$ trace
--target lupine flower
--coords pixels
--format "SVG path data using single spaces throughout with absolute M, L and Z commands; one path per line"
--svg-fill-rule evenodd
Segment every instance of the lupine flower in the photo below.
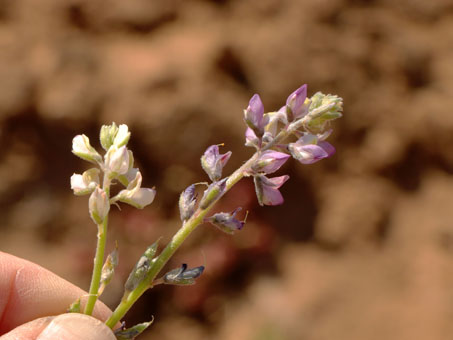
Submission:
M 108 214 L 110 207 L 110 205 L 108 197 L 104 190 L 99 187 L 97 187 L 92 193 L 89 199 L 89 209 L 90 215 L 93 220 L 97 224 L 101 224 L 104 220 Z
M 226 186 L 226 182 L 228 178 L 225 178 L 221 180 L 213 183 L 209 185 L 207 189 L 205 190 L 202 198 L 200 202 L 199 206 L 202 210 L 206 208 L 225 191 Z
M 301 163 L 304 164 L 311 164 L 316 162 L 322 159 L 332 156 L 335 152 L 335 148 L 329 143 L 323 140 L 319 141 L 315 135 L 309 134 L 305 134 L 297 142 L 288 144 L 288 149 L 293 157 Z
M 281 177 L 268 178 L 263 175 L 255 175 L 254 178 L 255 188 L 259 204 L 262 206 L 267 205 L 273 206 L 282 204 L 284 201 L 283 197 L 278 189 L 289 179 L 289 175 L 279 176 Z
M 286 105 L 286 111 L 292 115 L 292 120 L 296 120 L 301 118 L 305 116 L 308 112 L 308 105 L 306 104 L 307 94 L 307 85 L 305 84 L 296 90 L 287 98 Z
M 244 109 L 244 115 L 246 124 L 254 131 L 257 137 L 261 137 L 264 133 L 264 127 L 268 124 L 269 118 L 264 113 L 264 107 L 262 102 L 258 94 L 256 94 L 249 100 L 249 105 L 245 111 Z
M 125 145 L 119 148 L 112 146 L 107 153 L 105 157 L 105 170 L 114 175 L 123 175 L 127 173 L 130 167 L 130 154 Z
M 81 158 L 87 161 L 94 163 L 101 163 L 102 159 L 101 155 L 91 146 L 88 136 L 82 134 L 77 136 L 73 138 L 72 145 L 72 153 Z
M 239 207 L 230 213 L 220 212 L 222 213 L 217 213 L 210 217 L 205 220 L 221 230 L 222 231 L 228 234 L 233 234 L 234 232 L 242 229 L 246 221 L 240 221 L 235 218 L 235 215 L 242 209 Z
M 270 174 L 276 171 L 286 162 L 290 155 L 272 150 L 268 150 L 263 152 L 255 163 L 252 167 L 252 170 L 257 173 L 261 173 Z
M 212 181 L 214 182 L 220 179 L 222 175 L 223 166 L 224 167 L 228 161 L 232 153 L 229 151 L 224 154 L 219 154 L 219 145 L 213 145 L 207 148 L 207 149 L 201 158 L 201 163 L 202 167 Z
M 134 180 L 130 182 L 126 189 L 122 190 L 113 198 L 112 197 L 112 202 L 119 201 L 129 204 L 137 208 L 142 209 L 146 206 L 152 203 L 155 197 L 156 193 L 156 189 L 145 188 L 141 188 L 142 176 L 140 172 L 138 171 Z
M 99 184 L 99 174 L 100 170 L 96 168 L 91 168 L 83 173 L 82 175 L 78 174 L 72 174 L 70 181 L 71 185 L 71 189 L 73 190 L 75 195 L 84 195 L 92 193 Z
M 195 279 L 202 275 L 205 266 L 201 266 L 190 269 L 187 269 L 187 264 L 182 264 L 182 267 L 172 270 L 163 276 L 163 281 L 165 284 L 180 285 L 191 285 L 195 283 Z
M 179 201 L 179 207 L 181 220 L 184 221 L 188 220 L 193 214 L 195 210 L 196 200 L 195 189 L 195 185 L 192 184 L 183 191 L 180 196 Z

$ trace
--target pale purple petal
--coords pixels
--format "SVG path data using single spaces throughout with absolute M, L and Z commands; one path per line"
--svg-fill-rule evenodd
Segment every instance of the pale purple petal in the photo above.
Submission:
M 252 146 L 258 149 L 260 146 L 260 141 L 258 137 L 257 137 L 255 133 L 252 129 L 248 127 L 245 133 L 246 141 L 245 145 L 248 146 Z
M 321 141 L 317 144 L 322 148 L 323 148 L 328 155 L 327 157 L 329 157 L 335 154 L 336 150 L 334 146 L 329 143 L 325 141 Z
M 304 104 L 305 101 L 307 97 L 307 85 L 305 84 L 299 88 L 290 95 L 287 99 L 286 105 L 290 109 L 293 114 L 294 118 L 297 119 L 303 117 L 308 111 Z
M 287 161 L 290 156 L 288 154 L 271 150 L 263 152 L 252 168 L 255 172 L 259 172 L 263 173 L 270 174 L 276 171 Z
M 284 203 L 284 199 L 282 195 L 278 189 L 275 189 L 271 187 L 263 186 L 263 197 L 262 201 L 264 205 L 274 206 L 276 205 L 280 205 Z
M 263 118 L 264 111 L 264 107 L 259 95 L 255 94 L 250 100 L 249 102 L 249 106 L 247 108 L 245 112 L 245 118 L 247 122 L 253 126 L 258 127 L 260 126 Z
M 262 205 L 281 205 L 284 201 L 283 197 L 278 189 L 290 178 L 286 175 L 272 178 L 268 178 L 264 176 L 260 175 L 261 176 L 255 176 L 254 179 L 256 192 L 259 204 Z
M 321 146 L 313 144 L 305 145 L 301 145 L 297 143 L 288 144 L 288 148 L 294 158 L 303 164 L 311 164 L 329 156 L 328 152 L 324 150 Z

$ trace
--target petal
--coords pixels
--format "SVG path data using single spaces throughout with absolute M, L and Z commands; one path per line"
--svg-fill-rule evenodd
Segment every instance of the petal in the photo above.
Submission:
M 278 189 L 275 189 L 271 187 L 265 186 L 263 188 L 263 198 L 262 200 L 264 205 L 274 206 L 283 204 L 284 200 L 284 199 L 282 195 Z
M 321 146 L 313 144 L 307 145 L 303 145 L 289 144 L 288 148 L 293 156 L 298 161 L 303 164 L 311 164 L 329 156 L 329 155 Z
M 262 172 L 268 174 L 272 173 L 278 170 L 287 160 L 290 156 L 288 154 L 271 150 L 263 152 L 259 159 L 257 160 L 252 169 L 257 172 Z
M 322 142 L 318 142 L 318 145 L 322 148 L 323 148 L 326 153 L 327 153 L 328 157 L 332 156 L 336 151 L 335 147 L 329 143 L 324 141 L 320 141 Z

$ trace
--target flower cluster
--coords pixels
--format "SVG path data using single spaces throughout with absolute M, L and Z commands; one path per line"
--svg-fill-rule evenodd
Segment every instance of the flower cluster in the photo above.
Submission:
M 101 224 L 109 213 L 110 205 L 120 201 L 141 209 L 151 203 L 154 199 L 156 192 L 154 188 L 141 188 L 142 176 L 138 168 L 134 168 L 134 160 L 132 151 L 126 147 L 130 137 L 130 133 L 127 126 L 123 124 L 118 126 L 114 123 L 111 125 L 105 125 L 101 128 L 100 137 L 101 146 L 106 151 L 103 158 L 91 145 L 87 136 L 81 135 L 74 137 L 72 145 L 72 152 L 77 156 L 96 165 L 98 167 L 89 169 L 81 174 L 73 174 L 71 178 L 71 187 L 75 195 L 85 195 L 90 194 L 89 203 L 89 208 L 90 216 L 96 224 Z M 123 184 L 125 188 L 112 198 L 109 197 L 110 187 L 113 181 L 117 181 Z M 101 171 L 103 174 L 103 181 L 101 186 L 100 175 Z
M 246 145 L 257 149 L 258 157 L 252 166 L 249 175 L 253 176 L 259 205 L 278 205 L 283 203 L 283 198 L 278 189 L 290 178 L 286 175 L 272 178 L 266 176 L 277 171 L 291 156 L 303 164 L 311 164 L 335 154 L 335 148 L 329 143 L 325 141 L 330 134 L 329 122 L 341 116 L 342 106 L 342 99 L 336 96 L 322 94 L 318 92 L 311 99 L 307 98 L 307 85 L 303 85 L 292 93 L 288 97 L 285 105 L 276 112 L 264 113 L 264 107 L 259 95 L 255 94 L 251 99 L 248 106 L 244 111 L 244 119 L 248 127 L 245 133 Z M 298 139 L 294 142 L 287 141 L 290 136 L 294 136 Z
M 326 141 L 331 133 L 330 122 L 342 115 L 342 99 L 336 96 L 317 93 L 310 98 L 307 97 L 307 86 L 303 85 L 288 96 L 285 104 L 278 111 L 265 113 L 261 98 L 256 94 L 250 99 L 248 107 L 244 111 L 244 120 L 247 126 L 245 133 L 245 145 L 257 149 L 253 156 L 226 178 L 221 175 L 232 154 L 231 150 L 221 154 L 219 145 L 210 145 L 201 157 L 201 166 L 211 182 L 191 184 L 179 196 L 179 209 L 182 226 L 160 253 L 158 248 L 159 240 L 150 245 L 138 260 L 125 283 L 123 298 L 105 324 L 113 329 L 125 314 L 145 291 L 159 284 L 174 285 L 192 285 L 202 275 L 205 266 L 190 267 L 186 263 L 158 277 L 165 265 L 193 230 L 205 222 L 228 234 L 233 234 L 243 228 L 247 217 L 247 212 L 242 220 L 235 216 L 243 209 L 239 207 L 230 212 L 217 212 L 208 216 L 219 199 L 244 177 L 253 177 L 258 204 L 272 206 L 282 204 L 284 199 L 279 189 L 289 179 L 288 175 L 269 177 L 280 169 L 291 157 L 303 164 L 311 164 L 335 154 L 335 148 Z M 98 297 L 111 280 L 118 262 L 118 252 L 116 247 L 104 263 L 109 206 L 122 202 L 141 209 L 153 202 L 156 192 L 154 188 L 142 188 L 142 174 L 134 165 L 133 152 L 126 147 L 130 137 L 128 126 L 112 124 L 101 127 L 100 142 L 105 153 L 102 157 L 91 145 L 87 135 L 78 135 L 73 139 L 72 152 L 79 157 L 97 166 L 71 177 L 71 187 L 75 195 L 89 195 L 89 214 L 98 227 L 98 240 L 89 295 L 83 313 L 91 315 Z M 133 339 L 150 325 L 152 320 L 127 329 L 123 326 L 115 332 L 118 339 Z M 111 197 L 110 186 L 118 181 L 124 188 Z M 70 306 L 70 312 L 80 312 L 80 298 Z M 197 184 L 207 186 L 199 199 L 196 189 Z

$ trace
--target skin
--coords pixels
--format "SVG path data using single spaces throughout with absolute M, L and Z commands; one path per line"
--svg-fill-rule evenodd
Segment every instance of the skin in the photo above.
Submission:
M 110 340 L 115 338 L 112 331 L 98 320 L 105 321 L 112 312 L 105 305 L 100 302 L 96 304 L 92 317 L 76 313 L 64 314 L 70 304 L 87 293 L 47 270 L 31 262 L 0 252 L 0 340 L 7 340 L 11 339 L 20 340 L 36 340 L 56 338 L 63 340 L 90 339 Z

